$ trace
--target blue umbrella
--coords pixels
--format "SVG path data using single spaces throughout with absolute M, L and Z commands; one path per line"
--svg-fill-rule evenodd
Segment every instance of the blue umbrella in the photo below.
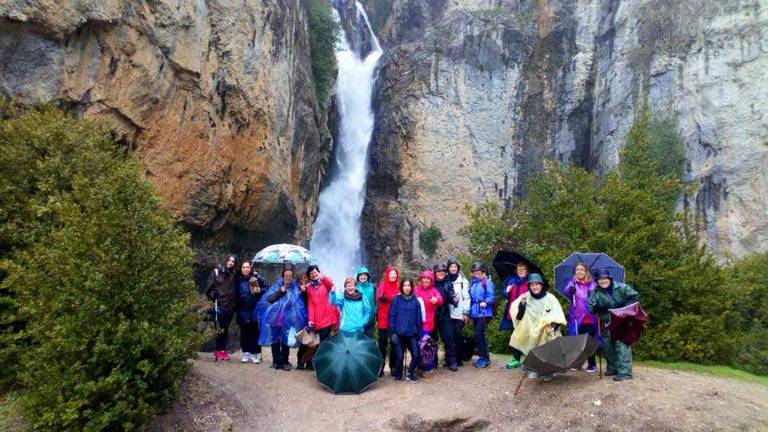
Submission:
M 300 246 L 288 244 L 275 244 L 267 247 L 258 252 L 254 257 L 252 263 L 279 264 L 290 263 L 295 264 L 308 264 L 316 261 L 314 256 L 306 249 Z
M 625 269 L 618 263 L 605 253 L 589 253 L 575 252 L 555 267 L 554 271 L 555 285 L 556 290 L 561 293 L 567 284 L 573 277 L 576 265 L 580 262 L 586 264 L 590 272 L 594 274 L 598 269 L 607 269 L 615 281 L 624 283 Z

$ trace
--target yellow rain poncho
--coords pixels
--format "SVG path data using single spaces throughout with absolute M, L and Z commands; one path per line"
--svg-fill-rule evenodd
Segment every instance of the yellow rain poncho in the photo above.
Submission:
M 518 306 L 523 298 L 516 299 L 510 308 L 510 314 L 513 322 L 514 328 L 509 345 L 519 350 L 526 355 L 532 349 L 560 336 L 560 329 L 551 334 L 547 334 L 546 329 L 550 324 L 557 323 L 564 327 L 567 323 L 562 308 L 554 295 L 548 293 L 538 300 L 529 293 L 525 296 L 526 300 L 525 312 L 521 320 L 517 319 Z

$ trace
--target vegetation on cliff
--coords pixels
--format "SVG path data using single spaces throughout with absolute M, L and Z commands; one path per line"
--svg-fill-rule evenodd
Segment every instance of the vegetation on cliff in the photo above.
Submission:
M 340 34 L 340 26 L 334 19 L 330 3 L 325 0 L 309 0 L 305 2 L 308 18 L 310 51 L 312 60 L 312 69 L 316 95 L 321 105 L 326 101 L 337 74 L 337 65 L 335 55 L 335 45 Z

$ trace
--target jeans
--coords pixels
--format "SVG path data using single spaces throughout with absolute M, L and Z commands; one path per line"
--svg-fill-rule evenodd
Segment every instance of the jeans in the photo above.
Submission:
M 388 329 L 384 329 L 378 328 L 378 345 L 380 353 L 382 357 L 382 372 L 386 364 L 387 357 L 389 357 L 390 372 L 394 373 L 394 364 L 395 350 L 395 346 L 389 347 L 390 343 L 391 342 Z M 389 356 L 387 356 L 388 348 L 389 348 Z
M 215 340 L 216 351 L 226 351 L 227 345 L 228 336 L 228 332 L 229 326 L 233 316 L 233 313 L 225 314 L 221 313 L 218 315 L 217 324 L 218 325 L 217 334 Z
M 261 347 L 258 342 L 259 336 L 259 328 L 257 322 L 240 323 L 241 333 L 240 331 L 241 348 L 244 353 L 253 353 L 251 354 L 261 353 Z
M 473 318 L 474 336 L 478 357 L 482 359 L 489 360 L 489 355 L 486 341 L 486 337 L 487 317 L 480 318 Z
M 398 335 L 399 344 L 393 344 L 394 358 L 390 363 L 390 367 L 393 371 L 393 375 L 397 378 L 403 379 L 403 365 L 405 350 L 406 348 L 408 350 L 411 356 L 407 371 L 409 376 L 413 375 L 419 363 L 420 357 L 420 352 L 418 342 L 418 338 L 415 336 L 408 337 Z
M 288 363 L 288 359 L 289 353 L 290 348 L 285 344 L 281 342 L 276 342 L 271 345 L 272 356 L 273 358 L 273 363 L 278 367 Z
M 444 344 L 445 352 L 445 363 L 449 366 L 454 366 L 458 364 L 457 355 L 457 347 L 456 345 L 457 337 L 454 330 L 453 319 L 444 319 L 437 322 L 437 327 L 440 338 Z
M 588 334 L 593 337 L 595 337 L 595 330 L 593 324 L 580 324 L 578 327 L 578 335 L 584 334 Z M 596 367 L 595 355 L 594 354 L 588 358 L 588 366 L 591 368 Z

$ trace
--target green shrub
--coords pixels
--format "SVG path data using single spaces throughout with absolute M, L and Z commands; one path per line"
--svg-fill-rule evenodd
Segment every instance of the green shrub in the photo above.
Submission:
M 426 253 L 429 258 L 433 257 L 437 249 L 439 241 L 443 239 L 441 229 L 433 223 L 429 227 L 419 231 L 419 248 Z
M 16 373 L 18 403 L 33 427 L 43 430 L 138 430 L 161 408 L 172 402 L 199 339 L 195 327 L 199 318 L 192 309 L 196 291 L 191 278 L 192 253 L 188 245 L 188 236 L 175 227 L 171 217 L 159 209 L 159 199 L 148 182 L 140 178 L 140 165 L 112 143 L 107 129 L 96 123 L 73 119 L 48 108 L 0 122 L 0 139 L 3 191 L 14 191 L 17 199 L 12 206 L 3 201 L 3 228 L 13 225 L 29 228 L 29 236 L 15 243 L 26 245 L 4 255 L 2 289 L 14 293 L 19 321 L 26 323 L 20 336 L 24 345 L 2 349 L 15 349 L 19 366 Z
M 319 103 L 323 105 L 335 80 L 337 72 L 337 66 L 335 54 L 335 46 L 340 34 L 340 25 L 334 20 L 330 3 L 325 0 L 306 0 L 305 4 L 308 17 L 308 26 L 310 50 L 312 61 L 312 68 L 316 95 Z

